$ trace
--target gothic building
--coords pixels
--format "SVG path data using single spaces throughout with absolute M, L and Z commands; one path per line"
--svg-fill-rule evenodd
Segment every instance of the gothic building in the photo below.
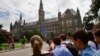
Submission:
M 52 38 L 51 37 L 51 35 L 54 35 L 62 33 L 71 32 L 78 31 L 76 30 L 82 29 L 82 25 L 80 12 L 78 8 L 77 9 L 76 13 L 73 9 L 68 9 L 64 11 L 66 12 L 62 13 L 59 11 L 58 13 L 58 17 L 54 17 L 49 19 L 45 19 L 45 12 L 44 12 L 42 0 L 40 0 L 40 5 L 38 13 L 39 17 L 39 20 L 34 22 L 26 23 L 24 19 L 24 22 L 22 19 L 22 15 L 20 15 L 20 20 L 15 22 L 13 26 L 11 22 L 10 27 L 10 31 L 15 34 L 13 35 L 16 36 L 18 38 L 19 38 L 21 33 L 27 31 L 33 31 L 34 28 L 38 30 L 44 37 L 46 39 Z

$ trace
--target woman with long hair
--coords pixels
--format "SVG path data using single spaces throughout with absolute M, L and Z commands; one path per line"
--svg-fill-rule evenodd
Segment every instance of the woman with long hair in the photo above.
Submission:
M 46 51 L 42 49 L 43 43 L 43 41 L 41 37 L 37 35 L 33 35 L 35 36 L 32 36 L 31 41 L 31 46 L 33 50 L 33 56 L 53 56 L 52 53 L 51 53 L 48 51 Z

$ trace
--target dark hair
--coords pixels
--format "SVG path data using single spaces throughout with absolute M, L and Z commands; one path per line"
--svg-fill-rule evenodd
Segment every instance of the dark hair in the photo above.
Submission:
M 80 30 L 78 31 L 72 35 L 73 39 L 75 40 L 80 39 L 81 40 L 83 44 L 87 44 L 88 42 L 88 38 L 87 34 L 84 30 Z
M 69 32 L 68 31 L 67 36 L 71 37 L 73 35 Z
M 53 40 L 54 44 L 56 45 L 60 45 L 61 43 L 61 39 L 57 37 L 56 36 Z
M 62 34 L 58 37 L 62 40 L 65 41 L 67 37 L 65 34 Z
M 94 34 L 96 37 L 100 37 L 100 30 L 99 30 L 94 33 Z
M 46 41 L 48 45 L 50 45 L 52 41 L 53 40 L 48 40 Z
M 94 41 L 94 37 L 92 33 L 93 32 L 87 32 L 88 38 L 89 40 Z

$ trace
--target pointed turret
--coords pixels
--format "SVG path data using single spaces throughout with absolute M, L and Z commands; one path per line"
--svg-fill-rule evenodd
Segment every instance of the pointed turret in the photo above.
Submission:
M 39 21 L 40 23 L 44 21 L 44 13 L 42 0 L 40 0 L 40 5 L 39 10 L 38 14 L 39 12 Z
M 43 5 L 42 0 L 40 0 L 40 6 L 39 10 L 44 11 L 43 9 Z
M 22 25 L 22 14 L 20 12 L 20 19 L 18 23 L 20 25 Z
M 61 12 L 59 10 L 58 15 L 58 20 L 61 21 Z
M 83 28 L 82 27 L 82 22 L 80 12 L 77 6 L 77 15 L 76 16 L 77 20 L 77 24 L 79 24 L 78 27 L 81 27 L 79 29 Z
M 16 20 L 14 25 L 17 25 L 18 23 Z
M 25 19 L 24 21 L 24 26 L 25 24 Z
M 12 23 L 10 23 L 10 31 L 12 31 Z
M 20 21 L 22 21 L 22 14 L 20 14 Z
M 76 15 L 79 20 L 81 17 L 80 12 L 77 6 L 77 15 Z
M 80 12 L 77 6 L 77 15 L 80 15 Z

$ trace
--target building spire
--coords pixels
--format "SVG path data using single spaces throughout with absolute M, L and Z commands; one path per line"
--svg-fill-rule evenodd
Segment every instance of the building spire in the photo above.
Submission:
M 43 5 L 42 0 L 40 0 L 40 6 L 39 10 L 43 11 Z
M 62 12 L 58 11 L 58 18 L 61 22 L 61 13 Z
M 42 0 L 40 0 L 40 4 L 39 13 L 39 21 L 42 22 L 44 21 L 44 17 L 45 17 L 44 13 Z
M 12 23 L 10 23 L 10 31 L 12 31 Z
M 77 15 L 80 15 L 80 12 L 78 6 L 77 9 Z
M 22 14 L 20 12 L 20 20 L 22 20 Z
M 25 24 L 25 19 L 24 21 L 24 26 Z
M 80 17 L 81 17 L 79 8 L 77 6 L 77 16 Z

